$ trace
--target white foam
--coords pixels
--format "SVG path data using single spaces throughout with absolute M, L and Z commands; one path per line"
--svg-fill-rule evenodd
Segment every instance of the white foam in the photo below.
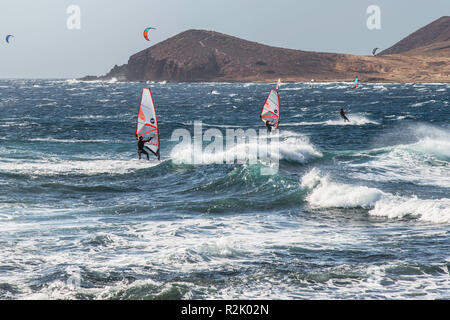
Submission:
M 350 84 L 349 82 L 349 85 L 338 85 L 324 88 L 328 90 L 337 89 L 349 89 L 350 87 L 349 88 Z
M 123 174 L 137 170 L 146 168 L 157 165 L 158 163 L 146 161 L 130 160 L 91 160 L 77 161 L 75 160 L 69 161 L 57 159 L 49 159 L 49 160 L 20 162 L 16 161 L 0 161 L 0 171 L 23 174 L 34 175 L 32 176 L 47 175 L 76 174 L 92 175 L 101 174 Z
M 442 298 L 449 283 L 447 274 L 396 280 L 395 288 L 383 285 L 383 281 L 388 277 L 386 269 L 398 266 L 403 261 L 381 264 L 335 264 L 307 272 L 305 276 L 314 278 L 317 273 L 332 274 L 322 282 L 291 275 L 284 277 L 267 277 L 267 268 L 260 268 L 251 277 L 254 281 L 224 287 L 218 283 L 218 291 L 212 282 L 208 290 L 203 284 L 179 281 L 167 283 L 167 277 L 154 276 L 160 274 L 210 274 L 227 270 L 242 270 L 251 261 L 271 262 L 274 251 L 289 255 L 296 249 L 313 250 L 316 255 L 326 251 L 341 252 L 355 249 L 355 243 L 364 248 L 377 248 L 379 239 L 369 232 L 359 232 L 357 227 L 335 228 L 312 219 L 301 220 L 282 215 L 240 216 L 212 217 L 208 215 L 188 216 L 182 219 L 140 221 L 136 223 L 119 223 L 114 219 L 102 219 L 94 223 L 86 221 L 86 217 L 72 221 L 76 237 L 63 235 L 55 230 L 55 219 L 46 224 L 41 222 L 28 224 L 31 234 L 25 237 L 23 231 L 12 241 L 5 242 L 0 254 L 0 259 L 5 265 L 18 264 L 18 268 L 0 273 L 0 282 L 11 284 L 20 290 L 12 298 L 21 299 L 77 299 L 82 293 L 97 299 L 116 299 L 130 293 L 140 294 L 145 286 L 149 286 L 148 295 L 165 293 L 171 285 L 186 284 L 192 292 L 200 292 L 208 298 L 217 299 L 306 298 L 334 298 L 339 299 L 383 295 L 391 298 L 400 297 L 407 292 L 424 292 L 427 298 Z M 108 233 L 107 245 L 89 244 L 89 240 L 106 234 L 97 230 L 100 223 Z M 113 274 L 121 275 L 121 270 L 128 270 L 129 275 L 138 274 L 141 280 L 131 281 Z M 78 276 L 82 287 L 72 288 L 69 277 Z M 105 282 L 95 286 L 85 285 L 92 282 L 92 273 Z M 42 284 L 37 291 L 30 283 Z M 342 279 L 339 274 L 350 275 L 351 279 Z M 67 228 L 67 219 L 58 227 Z M 188 291 L 183 297 L 191 297 Z M 341 283 L 348 280 L 348 284 Z
M 422 102 L 416 103 L 415 103 L 410 106 L 414 107 L 418 107 L 423 106 L 427 104 L 434 103 L 436 102 L 436 100 L 432 100 L 434 99 Z
M 445 198 L 439 199 L 420 199 L 416 197 L 407 197 L 389 194 L 375 188 L 371 188 L 364 186 L 357 186 L 334 182 L 327 176 L 322 176 L 319 170 L 315 168 L 302 177 L 301 182 L 302 188 L 307 188 L 309 192 L 306 199 L 311 206 L 315 208 L 361 208 L 370 209 L 369 214 L 375 216 L 381 216 L 393 219 L 398 219 L 406 217 L 414 217 L 421 221 L 436 223 L 450 223 L 450 199 Z
M 385 86 L 381 85 L 376 85 L 372 87 L 374 88 L 372 89 L 378 89 L 380 91 L 384 91 L 388 90 Z
M 18 122 L 11 121 L 7 121 L 0 124 L 0 127 L 8 127 L 12 126 L 19 127 L 25 127 L 34 125 L 38 125 L 38 123 L 34 122 L 25 121 L 21 120 L 23 121 L 16 121 Z
M 301 87 L 293 87 L 291 88 L 284 88 L 278 90 L 280 91 L 297 91 L 305 89 Z
M 346 126 L 350 125 L 350 126 L 354 125 L 359 126 L 369 124 L 379 124 L 379 122 L 372 120 L 369 119 L 361 115 L 357 114 L 349 114 L 348 117 L 350 121 L 351 122 L 346 122 L 342 119 L 341 118 L 337 118 L 332 120 L 322 121 L 310 122 L 306 122 L 280 123 L 280 126 L 310 126 L 316 125 L 339 126 Z
M 177 163 L 194 164 L 210 164 L 214 163 L 218 164 L 229 163 L 229 159 L 235 159 L 240 163 L 245 163 L 249 160 L 256 161 L 260 154 L 261 143 L 253 140 L 249 141 L 235 143 L 234 146 L 227 146 L 225 137 L 221 148 L 217 150 L 207 148 L 207 146 L 203 146 L 202 151 L 202 155 L 196 155 L 194 158 L 194 148 L 193 144 L 188 144 L 182 143 L 174 147 L 171 152 L 171 159 Z M 283 160 L 296 161 L 301 163 L 305 163 L 312 159 L 324 156 L 319 150 L 317 150 L 307 137 L 293 132 L 287 131 L 281 132 L 277 130 L 271 135 L 279 141 L 273 140 L 268 144 L 267 150 L 269 157 L 273 160 Z M 278 149 L 276 144 L 278 143 Z
M 383 194 L 383 192 L 377 189 L 363 186 L 356 186 L 333 182 L 326 176 L 322 177 L 317 169 L 311 171 L 306 175 L 302 179 L 301 183 L 302 187 L 307 187 L 313 191 L 307 196 L 307 200 L 312 207 L 327 208 L 336 207 L 353 208 L 357 207 L 370 208 L 380 199 Z
M 81 139 L 59 139 L 48 137 L 46 138 L 36 138 L 28 139 L 28 141 L 35 141 L 46 142 L 65 143 L 92 143 L 107 142 L 111 142 L 111 140 L 97 139 L 79 140 Z
M 298 137 L 291 137 L 284 140 L 280 142 L 279 148 L 280 154 L 280 159 L 294 161 L 302 163 L 307 163 L 310 159 L 321 158 L 323 155 L 309 140 L 306 136 L 300 136 Z
M 376 216 L 381 216 L 396 219 L 410 216 L 415 217 L 422 221 L 437 223 L 450 223 L 450 199 L 440 199 L 426 200 L 418 199 L 417 197 L 407 198 L 389 195 L 378 201 L 376 203 L 373 209 L 369 211 L 369 214 Z
M 434 156 L 439 159 L 450 161 L 450 133 L 447 138 L 442 139 L 438 139 L 430 137 L 426 137 L 422 139 L 418 142 L 414 144 L 405 147 L 417 152 L 428 154 Z
M 56 106 L 57 104 L 57 102 L 51 102 L 49 103 L 39 104 L 35 105 L 36 108 L 43 107 L 52 106 Z
M 432 126 L 428 125 L 417 125 L 411 135 L 417 137 L 418 141 L 414 143 L 406 144 L 400 144 L 387 149 L 389 152 L 373 156 L 374 160 L 361 164 L 351 164 L 349 165 L 357 168 L 364 167 L 376 172 L 376 175 L 370 172 L 357 174 L 358 178 L 371 179 L 377 181 L 389 181 L 398 180 L 412 182 L 421 185 L 428 185 L 446 187 L 450 187 L 450 131 Z
M 66 83 L 71 84 L 77 84 L 81 82 L 82 81 L 80 81 L 76 79 L 69 79 L 65 81 Z

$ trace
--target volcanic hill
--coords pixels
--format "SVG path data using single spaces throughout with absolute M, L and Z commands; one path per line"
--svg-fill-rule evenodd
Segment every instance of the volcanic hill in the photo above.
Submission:
M 442 17 L 412 34 L 376 56 L 361 56 L 346 54 L 324 53 L 278 48 L 249 41 L 213 31 L 197 30 L 188 30 L 139 52 L 131 56 L 127 64 L 115 67 L 107 74 L 101 77 L 87 76 L 81 80 L 107 79 L 116 78 L 120 81 L 157 81 L 188 82 L 215 81 L 232 82 L 236 81 L 249 82 L 271 82 L 281 78 L 284 82 L 295 81 L 350 81 L 357 75 L 364 82 L 450 82 L 450 17 Z

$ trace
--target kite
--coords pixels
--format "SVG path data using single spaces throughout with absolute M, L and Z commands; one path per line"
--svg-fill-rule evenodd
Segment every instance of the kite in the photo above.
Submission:
M 145 39 L 148 41 L 150 41 L 149 36 L 148 38 L 149 32 L 151 29 L 155 29 L 157 28 L 149 27 L 145 29 L 143 34 Z

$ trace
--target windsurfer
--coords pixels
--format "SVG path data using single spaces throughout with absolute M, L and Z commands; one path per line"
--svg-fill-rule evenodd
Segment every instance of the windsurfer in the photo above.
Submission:
M 149 156 L 148 152 L 144 150 L 144 144 L 147 142 L 151 141 L 153 137 L 151 137 L 147 140 L 144 140 L 142 136 L 140 136 L 137 143 L 138 147 L 138 157 L 140 161 L 141 159 L 141 155 L 142 153 L 146 155 L 147 156 L 147 160 L 149 160 Z
M 270 133 L 272 131 L 272 127 L 275 125 L 273 123 L 267 120 L 263 120 L 265 121 L 265 124 L 267 128 L 267 132 Z

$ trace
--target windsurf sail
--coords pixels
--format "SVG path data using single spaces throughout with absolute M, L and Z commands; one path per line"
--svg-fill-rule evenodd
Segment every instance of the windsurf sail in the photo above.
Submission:
M 138 113 L 136 135 L 138 139 L 141 135 L 145 141 L 151 138 L 151 141 L 145 143 L 145 145 L 160 161 L 160 149 L 159 128 L 157 120 L 155 106 L 150 89 L 144 87 L 142 94 L 141 101 Z
M 278 90 L 281 85 L 281 79 L 278 79 L 277 85 L 276 86 L 276 90 Z
M 279 123 L 280 119 L 280 107 L 279 96 L 277 91 L 272 89 L 270 92 L 268 97 L 262 109 L 261 115 L 260 116 L 263 122 L 269 121 L 273 124 L 274 128 L 278 128 Z
M 358 87 L 359 80 L 357 76 L 354 82 L 354 86 L 351 88 L 354 89 Z

